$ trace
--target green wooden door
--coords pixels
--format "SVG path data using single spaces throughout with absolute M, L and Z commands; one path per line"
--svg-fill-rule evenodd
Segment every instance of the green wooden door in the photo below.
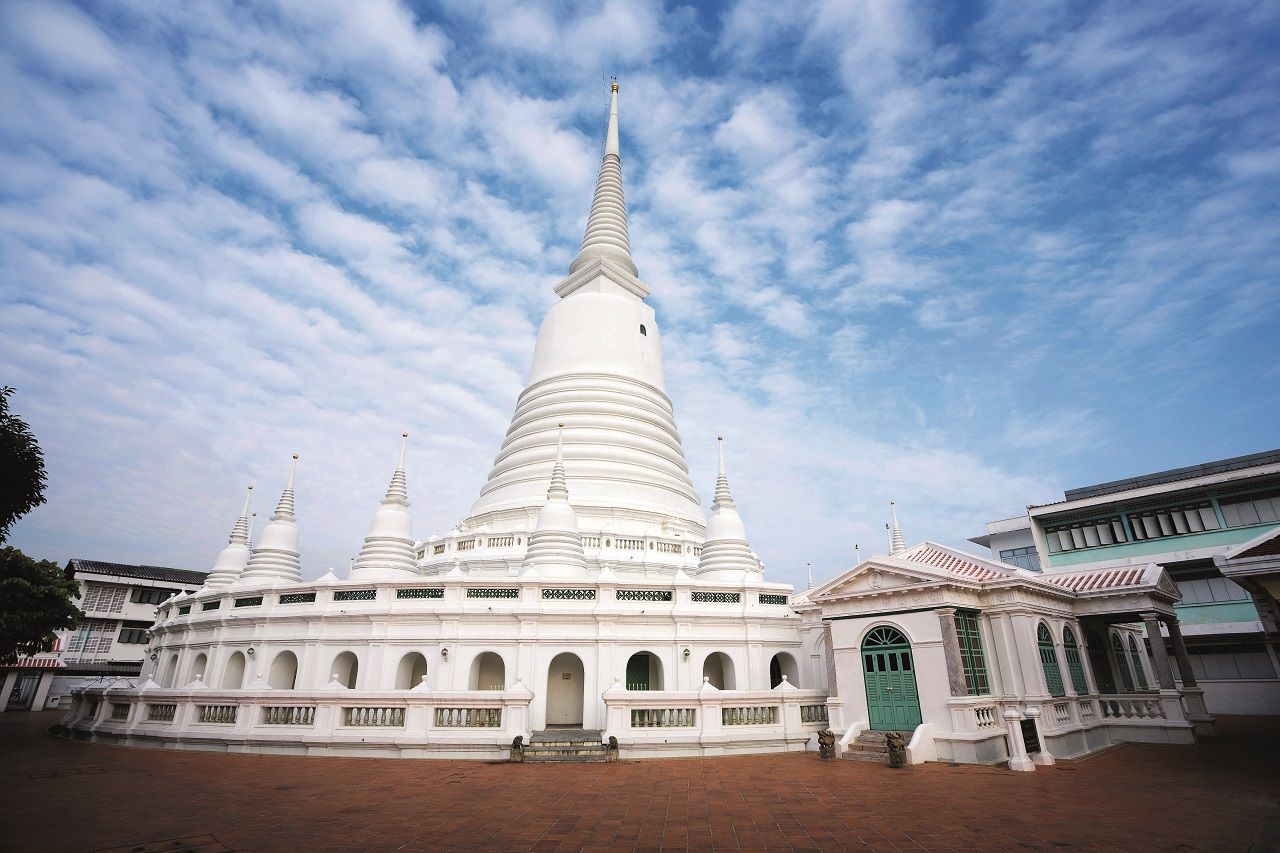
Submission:
M 882 627 L 874 629 L 864 642 L 862 651 L 870 727 L 875 730 L 906 731 L 912 730 L 922 722 L 910 645 L 902 633 L 892 628 Z

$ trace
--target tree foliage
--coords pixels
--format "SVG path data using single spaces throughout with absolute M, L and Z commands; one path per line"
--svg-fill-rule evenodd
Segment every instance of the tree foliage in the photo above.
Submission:
M 19 656 L 36 654 L 47 650 L 54 639 L 56 630 L 73 628 L 82 614 L 72 600 L 79 597 L 78 584 L 73 578 L 67 577 L 57 563 L 46 560 L 37 561 L 13 547 L 0 547 L 0 665 L 12 664 Z
M 0 543 L 6 540 L 11 526 L 19 518 L 45 502 L 44 491 L 46 476 L 43 455 L 38 443 L 26 422 L 9 411 L 9 399 L 16 389 L 7 386 L 0 389 Z

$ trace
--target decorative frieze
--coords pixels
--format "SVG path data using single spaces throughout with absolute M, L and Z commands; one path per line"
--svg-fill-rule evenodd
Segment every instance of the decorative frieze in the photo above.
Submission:
M 302 603 L 311 603 L 315 602 L 317 596 L 315 592 L 308 592 L 306 593 L 295 593 L 281 594 L 278 599 L 279 604 L 284 605 Z
M 769 605 L 784 605 L 788 604 L 788 596 L 784 594 L 764 593 L 759 593 L 759 603 Z
M 333 601 L 370 601 L 376 599 L 377 589 L 358 589 L 356 590 L 336 590 L 333 595 Z
M 519 597 L 519 588 L 499 588 L 480 587 L 466 589 L 466 598 L 483 599 L 515 599 Z
M 234 601 L 234 607 L 238 608 L 243 607 L 259 606 L 262 605 L 264 598 L 260 594 L 259 596 L 255 596 L 236 598 Z
M 692 601 L 698 603 L 740 603 L 740 593 L 734 592 L 720 592 L 694 591 L 692 594 Z
M 541 592 L 541 597 L 546 600 L 596 600 L 596 589 L 570 588 L 543 588 Z
M 396 590 L 396 599 L 441 599 L 445 596 L 443 587 L 427 587 L 425 588 L 402 588 Z
M 673 592 L 669 590 L 639 590 L 617 589 L 615 593 L 615 600 L 622 601 L 667 602 L 673 601 Z

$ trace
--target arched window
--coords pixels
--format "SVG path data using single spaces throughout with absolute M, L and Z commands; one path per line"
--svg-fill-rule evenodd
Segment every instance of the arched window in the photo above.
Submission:
M 353 652 L 345 651 L 336 656 L 330 669 L 331 673 L 335 676 L 337 681 L 349 689 L 355 689 L 359 667 L 358 660 Z
M 864 639 L 863 646 L 869 647 L 909 645 L 909 641 L 901 631 L 888 626 L 881 626 L 873 629 Z
M 1074 691 L 1078 695 L 1088 694 L 1088 687 L 1083 668 L 1083 663 L 1074 633 L 1069 626 L 1064 626 L 1063 633 L 1063 641 L 1064 651 Z
M 626 668 L 626 689 L 631 690 L 663 690 L 661 660 L 648 651 L 634 653 L 628 660 Z
M 1044 674 L 1049 694 L 1054 697 L 1065 697 L 1065 689 L 1063 683 L 1059 664 L 1057 660 L 1052 637 L 1046 625 L 1041 621 L 1037 631 L 1037 644 Z
M 1111 646 L 1114 662 L 1118 670 L 1126 692 L 1132 692 L 1134 688 L 1133 678 L 1127 662 L 1122 642 L 1118 634 L 1113 632 L 1111 636 Z
M 420 685 L 427 674 L 427 663 L 424 655 L 417 652 L 412 652 L 403 656 L 398 666 L 396 680 L 396 689 L 403 690 L 410 690 Z
M 784 675 L 786 676 L 788 683 L 795 687 L 800 687 L 798 669 L 795 659 L 789 653 L 781 652 L 774 655 L 770 663 L 770 688 L 776 688 L 782 681 Z
M 639 330 L 642 336 L 647 336 L 647 330 L 644 324 L 640 324 Z
M 703 678 L 715 688 L 725 690 L 731 690 L 735 689 L 734 665 L 731 659 L 725 654 L 721 652 L 713 652 L 704 659 L 703 672 Z
M 1128 640 L 1129 654 L 1140 690 L 1148 690 L 1148 685 L 1141 657 L 1135 639 L 1134 635 L 1130 634 Z
M 470 689 L 475 690 L 504 690 L 506 686 L 505 677 L 505 663 L 500 656 L 492 652 L 483 652 L 474 659 L 471 670 Z
M 274 659 L 269 670 L 268 681 L 269 686 L 275 689 L 293 690 L 296 684 L 297 668 L 298 663 L 296 655 L 290 651 L 282 651 Z
M 242 688 L 246 663 L 244 654 L 236 650 L 229 658 L 225 666 L 221 685 L 222 689 L 236 690 Z

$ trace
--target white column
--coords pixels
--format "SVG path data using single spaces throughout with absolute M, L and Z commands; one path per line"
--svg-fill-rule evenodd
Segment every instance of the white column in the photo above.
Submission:
M 1018 659 L 1018 655 L 1008 614 L 999 613 L 989 616 L 993 641 L 993 649 L 1000 675 L 1000 681 L 1003 694 L 1007 696 L 1023 696 L 1026 692 Z
M 1164 690 L 1174 690 L 1174 679 L 1168 654 L 1159 625 L 1158 616 L 1155 612 L 1143 612 L 1141 616 L 1145 626 L 1147 638 L 1150 646 L 1150 653 L 1153 659 L 1155 672 L 1159 689 Z

